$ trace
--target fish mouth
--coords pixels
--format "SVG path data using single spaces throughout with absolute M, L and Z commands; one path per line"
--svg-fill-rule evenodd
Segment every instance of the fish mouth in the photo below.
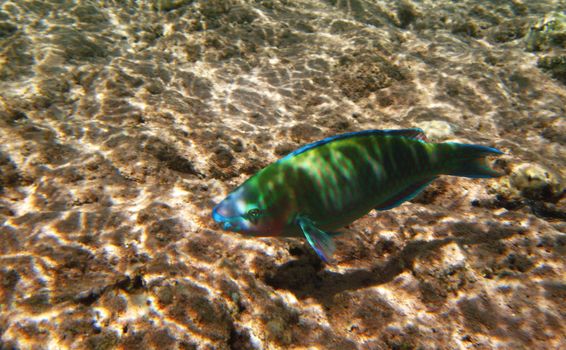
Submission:
M 237 222 L 239 218 L 237 217 L 231 217 L 223 216 L 223 215 L 219 213 L 219 205 L 218 205 L 213 209 L 212 213 L 212 217 L 214 221 L 220 224 L 224 230 L 230 231 L 237 232 L 241 230 L 241 228 L 238 222 Z
M 214 207 L 212 213 L 212 217 L 216 223 L 224 223 L 230 220 L 228 219 L 231 219 L 222 215 L 218 212 L 219 207 L 218 205 Z

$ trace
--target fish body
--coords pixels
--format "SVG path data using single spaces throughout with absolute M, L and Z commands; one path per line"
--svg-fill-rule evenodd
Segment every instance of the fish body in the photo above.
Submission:
M 264 168 L 237 188 L 212 210 L 214 220 L 224 225 L 224 229 L 259 236 L 285 236 L 304 235 L 309 243 L 323 260 L 328 261 L 334 249 L 329 233 L 349 224 L 374 209 L 385 210 L 395 207 L 415 196 L 439 175 L 452 175 L 476 178 L 486 178 L 500 176 L 497 172 L 488 167 L 485 161 L 485 156 L 502 154 L 498 150 L 489 147 L 456 143 L 429 143 L 420 128 L 399 130 L 369 130 L 339 135 L 304 146 Z

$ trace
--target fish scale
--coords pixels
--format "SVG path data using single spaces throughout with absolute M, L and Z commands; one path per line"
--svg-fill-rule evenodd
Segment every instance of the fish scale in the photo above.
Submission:
M 256 236 L 283 236 L 304 235 L 310 245 L 324 261 L 330 261 L 334 248 L 330 233 L 365 215 L 372 209 L 385 210 L 393 208 L 413 198 L 439 175 L 451 175 L 478 178 L 496 177 L 500 175 L 487 165 L 485 156 L 502 154 L 499 150 L 485 146 L 454 143 L 429 143 L 421 129 L 405 129 L 401 130 L 370 130 L 334 136 L 302 147 L 261 170 L 238 187 L 213 209 L 213 219 L 224 225 L 224 229 Z

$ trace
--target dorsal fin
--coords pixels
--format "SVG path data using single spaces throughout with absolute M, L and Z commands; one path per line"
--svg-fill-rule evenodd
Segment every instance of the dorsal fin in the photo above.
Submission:
M 410 129 L 390 130 L 384 130 L 390 135 L 402 136 L 426 142 L 428 142 L 428 140 L 423 130 L 419 128 L 414 128 Z
M 298 155 L 311 149 L 318 147 L 336 140 L 344 139 L 354 137 L 373 135 L 389 135 L 405 137 L 423 141 L 427 141 L 426 135 L 425 135 L 423 130 L 419 128 L 412 128 L 410 129 L 399 129 L 379 130 L 373 129 L 347 133 L 333 136 L 303 146 L 283 157 L 282 159 L 287 159 Z

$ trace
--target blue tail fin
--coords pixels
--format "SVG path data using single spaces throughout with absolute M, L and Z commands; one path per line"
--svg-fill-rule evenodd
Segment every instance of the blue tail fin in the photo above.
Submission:
M 502 176 L 502 174 L 489 167 L 486 158 L 488 156 L 494 156 L 503 154 L 504 153 L 494 148 L 479 145 L 452 143 L 443 143 L 438 145 L 443 151 L 445 157 L 443 162 L 445 166 L 442 174 L 472 178 L 490 178 Z

